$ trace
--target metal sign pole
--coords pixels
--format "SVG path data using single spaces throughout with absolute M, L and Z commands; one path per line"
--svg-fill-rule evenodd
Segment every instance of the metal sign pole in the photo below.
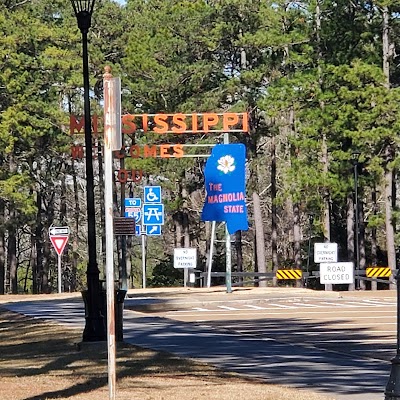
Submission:
M 62 274 L 61 257 L 65 247 L 68 241 L 69 234 L 70 232 L 69 227 L 55 227 L 51 226 L 49 229 L 49 237 L 52 244 L 57 253 L 58 257 L 58 268 L 57 279 L 58 293 L 62 293 Z
M 61 254 L 59 254 L 58 257 L 58 293 L 62 293 L 62 281 L 61 264 Z
M 232 277 L 231 272 L 232 274 L 231 250 L 231 240 L 230 235 L 228 231 L 227 224 L 225 224 L 226 237 L 226 289 L 227 293 L 231 293 L 232 291 Z M 229 144 L 229 133 L 225 132 L 227 133 L 224 133 L 224 144 Z
M 142 288 L 145 289 L 146 287 L 146 247 L 145 242 L 146 238 L 144 237 L 146 236 L 143 232 L 142 235 L 142 276 Z
M 216 221 L 212 221 L 211 239 L 210 242 L 209 261 L 207 273 L 207 288 L 210 288 L 211 286 L 211 278 L 212 266 L 213 256 L 214 242 L 216 226 Z
M 115 315 L 114 256 L 113 198 L 113 150 L 120 149 L 122 145 L 121 141 L 120 94 L 120 83 L 119 78 L 112 78 L 109 68 L 104 75 L 104 155 L 105 193 L 104 197 L 105 205 L 106 267 L 107 310 L 107 332 L 108 354 L 108 370 L 109 400 L 116 400 L 116 348 Z

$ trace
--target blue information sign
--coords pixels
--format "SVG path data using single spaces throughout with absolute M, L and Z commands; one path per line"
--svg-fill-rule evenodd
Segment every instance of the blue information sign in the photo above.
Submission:
M 143 207 L 143 225 L 163 225 L 164 223 L 164 205 L 162 204 L 144 204 Z
M 139 198 L 126 198 L 125 201 L 125 217 L 130 218 L 134 218 L 135 220 L 136 225 L 140 222 L 141 218 L 141 199 Z
M 125 208 L 132 207 L 141 207 L 141 205 L 142 203 L 140 198 L 125 198 Z
M 146 230 L 146 235 L 149 236 L 157 236 L 161 235 L 161 225 L 147 225 L 145 226 Z
M 144 203 L 161 203 L 161 187 L 159 186 L 145 186 L 144 189 Z

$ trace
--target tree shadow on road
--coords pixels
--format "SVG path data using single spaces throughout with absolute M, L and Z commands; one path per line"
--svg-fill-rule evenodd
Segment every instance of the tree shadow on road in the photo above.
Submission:
M 321 392 L 332 395 L 339 394 L 347 395 L 379 393 L 383 395 L 384 387 L 389 377 L 390 361 L 373 358 L 374 349 L 368 344 L 372 336 L 368 330 L 355 326 L 346 328 L 339 319 L 325 322 L 314 322 L 316 320 L 271 318 L 252 320 L 236 320 L 208 321 L 201 323 L 180 323 L 156 317 L 136 318 L 135 326 L 128 340 L 134 343 L 160 350 L 167 350 L 185 357 L 192 357 L 214 364 L 223 369 L 263 379 L 267 382 L 303 388 L 316 388 Z M 395 339 L 389 335 L 381 335 L 378 340 L 393 339 L 393 343 L 386 350 L 395 354 Z

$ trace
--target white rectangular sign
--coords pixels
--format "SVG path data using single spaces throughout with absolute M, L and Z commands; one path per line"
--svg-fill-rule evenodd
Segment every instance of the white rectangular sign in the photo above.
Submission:
M 174 251 L 174 268 L 184 268 L 195 269 L 197 264 L 197 249 L 195 248 L 175 248 Z
M 339 262 L 335 263 L 320 263 L 320 284 L 341 284 L 354 283 L 354 267 L 352 262 Z
M 316 263 L 337 262 L 337 254 L 338 250 L 337 247 L 337 243 L 315 243 L 314 246 L 314 262 Z
M 49 236 L 67 235 L 67 237 L 70 233 L 70 230 L 68 226 L 62 227 L 55 227 L 51 226 L 49 229 Z

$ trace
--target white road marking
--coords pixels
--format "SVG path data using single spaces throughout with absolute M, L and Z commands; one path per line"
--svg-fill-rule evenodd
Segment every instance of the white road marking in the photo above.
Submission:
M 291 314 L 282 314 L 282 312 L 275 311 L 271 311 L 265 312 L 267 310 L 255 310 L 251 311 L 247 309 L 245 310 L 237 310 L 236 313 L 229 313 L 222 310 L 209 310 L 205 309 L 201 311 L 208 314 L 206 315 L 213 316 L 219 316 L 223 313 L 224 316 L 236 316 L 239 314 L 252 312 L 248 316 L 254 315 L 258 315 L 267 316 L 277 316 L 286 317 Z M 294 309 L 297 308 L 296 315 L 296 318 L 305 319 L 310 319 L 306 316 L 317 315 L 322 315 L 331 321 L 332 317 L 331 313 L 336 311 L 329 310 L 330 312 L 325 310 L 317 311 L 313 311 L 309 309 L 302 311 L 296 307 L 287 307 L 290 309 Z M 181 310 L 172 312 L 168 312 L 165 314 L 171 317 L 177 316 L 194 317 L 198 315 L 192 312 L 196 310 L 190 309 L 192 310 Z M 396 310 L 379 310 L 379 317 L 382 318 L 382 316 L 391 317 L 396 318 Z M 353 318 L 362 319 L 375 319 L 378 317 L 376 315 L 363 317 L 363 316 L 358 315 Z M 339 312 L 342 314 L 350 314 L 355 312 L 354 310 L 346 309 Z M 371 313 L 371 309 L 367 309 L 363 310 L 357 310 L 357 314 L 364 313 Z M 299 315 L 305 315 L 305 317 L 299 317 Z
M 368 300 L 370 299 L 364 299 L 363 302 L 370 303 L 378 305 L 388 306 L 389 305 L 395 305 L 398 303 L 391 301 L 390 302 L 388 298 L 388 300 L 382 299 L 384 301 L 376 300 L 372 300 L 374 299 Z
M 393 336 L 393 338 L 382 338 L 378 335 L 368 338 L 367 340 L 374 341 L 379 343 L 384 341 L 391 342 L 395 342 L 396 331 L 368 331 L 368 335 L 375 333 L 380 333 L 389 334 Z M 302 336 L 303 338 L 312 337 L 320 337 L 323 335 L 334 335 L 329 332 L 306 332 L 290 331 L 290 335 L 297 336 Z M 334 342 L 339 344 L 347 342 L 361 341 L 358 339 L 356 340 L 345 337 L 345 338 L 342 337 L 339 342 L 337 339 L 326 339 L 316 340 L 312 339 L 312 343 Z M 243 334 L 251 334 L 255 331 L 252 329 L 243 329 L 228 325 L 224 327 L 228 329 L 233 329 L 237 332 Z M 358 333 L 356 332 L 351 334 L 354 338 Z M 258 334 L 263 334 L 263 331 L 259 331 Z M 365 339 L 363 337 L 362 341 L 366 340 Z
M 303 303 L 295 302 L 291 304 L 297 305 L 301 307 L 318 308 L 324 307 L 324 306 L 308 303 Z
M 339 303 L 323 301 L 322 303 L 321 301 L 321 304 L 325 304 L 329 306 L 333 306 L 346 307 L 354 307 L 354 306 L 347 304 L 343 303 Z
M 390 339 L 385 339 L 378 337 L 374 337 L 376 338 L 364 338 L 362 339 L 362 343 L 360 343 L 360 339 L 345 339 L 345 341 L 342 337 L 341 340 L 336 339 L 318 340 L 313 340 L 313 344 L 318 343 L 332 343 L 341 344 L 345 342 L 348 343 L 359 343 L 361 344 L 365 342 L 388 343 L 394 343 L 395 339 L 394 338 Z
M 393 352 L 393 349 L 387 348 L 389 349 L 373 349 L 374 354 L 375 353 L 382 352 L 382 353 Z M 365 353 L 366 351 L 366 349 L 350 349 L 351 352 L 356 352 Z
M 218 306 L 218 308 L 220 308 L 224 310 L 233 311 L 244 311 L 237 308 L 226 306 Z
M 267 308 L 254 305 L 244 305 L 247 307 L 258 310 L 267 310 Z
M 296 309 L 299 307 L 294 306 L 290 306 L 282 304 L 274 303 L 269 303 L 269 305 L 280 308 L 289 309 Z
M 340 325 L 341 326 L 349 327 L 353 326 L 357 327 L 358 326 L 368 327 L 365 324 L 357 323 L 341 322 Z M 385 325 L 397 325 L 397 322 L 380 322 L 379 324 L 381 327 Z M 361 317 L 358 319 L 371 319 L 371 318 L 375 320 L 377 318 L 375 317 Z M 373 322 L 374 324 L 372 325 L 375 325 L 374 321 Z
M 346 304 L 350 304 L 355 306 L 356 307 L 382 307 L 386 306 L 382 304 L 377 304 L 362 302 L 361 303 L 357 301 L 346 301 Z

